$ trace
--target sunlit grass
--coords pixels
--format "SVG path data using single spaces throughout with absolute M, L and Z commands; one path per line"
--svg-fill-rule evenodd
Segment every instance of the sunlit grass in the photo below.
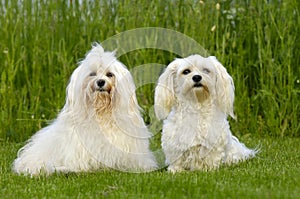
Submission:
M 0 158 L 1 190 L 1 198 L 112 198 L 297 198 L 300 190 L 300 173 L 299 138 L 288 138 L 284 139 L 276 138 L 260 138 L 256 137 L 252 139 L 244 139 L 247 145 L 251 146 L 255 146 L 259 140 L 261 150 L 257 157 L 248 161 L 233 166 L 220 168 L 219 170 L 207 172 L 186 172 L 175 174 L 170 174 L 164 169 L 148 173 L 134 174 L 136 173 L 125 173 L 117 171 L 100 171 L 92 173 L 68 174 L 55 174 L 49 177 L 45 177 L 31 178 L 22 176 L 18 176 L 11 172 L 11 164 L 16 155 L 16 152 L 21 145 L 9 142 L 0 142 L 1 146 L 0 151 L 2 155 Z

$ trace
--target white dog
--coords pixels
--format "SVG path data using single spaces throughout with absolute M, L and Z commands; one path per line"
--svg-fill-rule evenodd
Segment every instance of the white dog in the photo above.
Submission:
M 231 77 L 219 61 L 214 57 L 205 58 L 198 55 L 193 55 L 183 59 L 177 59 L 169 64 L 164 72 L 160 77 L 155 92 L 155 112 L 157 117 L 164 120 L 162 136 L 162 145 L 166 158 L 166 164 L 169 165 L 168 170 L 172 172 L 176 172 L 184 170 L 208 170 L 218 168 L 222 163 L 229 164 L 244 160 L 254 156 L 257 151 L 246 148 L 244 144 L 240 143 L 237 138 L 232 135 L 230 129 L 227 119 L 228 114 L 234 118 L 233 110 L 234 94 L 234 85 Z
M 101 168 L 111 168 L 119 170 L 137 172 L 150 171 L 157 168 L 155 158 L 149 149 L 149 138 L 151 135 L 147 129 L 141 116 L 135 93 L 135 86 L 131 75 L 124 65 L 117 60 L 112 52 L 105 52 L 99 44 L 95 44 L 92 49 L 72 74 L 67 90 L 66 103 L 58 117 L 53 123 L 37 132 L 19 152 L 18 157 L 14 162 L 13 169 L 16 173 L 21 173 L 33 175 L 37 175 L 41 173 L 50 174 L 54 172 L 78 172 L 95 170 Z

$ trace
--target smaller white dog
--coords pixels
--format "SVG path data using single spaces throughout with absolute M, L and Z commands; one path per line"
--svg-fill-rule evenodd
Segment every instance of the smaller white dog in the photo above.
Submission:
M 218 168 L 222 163 L 229 164 L 254 157 L 257 151 L 249 149 L 235 138 L 231 133 L 229 124 L 227 120 L 228 115 L 234 118 L 233 110 L 234 94 L 234 85 L 231 77 L 219 61 L 213 56 L 205 58 L 195 54 L 183 59 L 177 59 L 169 64 L 164 72 L 160 77 L 155 92 L 155 112 L 157 117 L 164 120 L 162 136 L 162 145 L 166 158 L 166 164 L 168 164 L 168 170 L 172 172 L 178 172 L 184 170 L 208 170 Z
M 90 171 L 102 168 L 111 168 L 119 170 L 137 172 L 150 171 L 157 168 L 155 158 L 149 148 L 149 139 L 151 135 L 147 129 L 141 116 L 135 93 L 135 86 L 131 74 L 122 63 L 117 60 L 112 52 L 105 52 L 99 44 L 95 44 L 92 49 L 72 74 L 67 90 L 66 104 L 56 119 L 53 123 L 37 132 L 19 152 L 18 157 L 14 162 L 13 169 L 16 173 L 21 174 L 37 175 L 41 173 L 50 174 L 54 172 L 73 172 Z

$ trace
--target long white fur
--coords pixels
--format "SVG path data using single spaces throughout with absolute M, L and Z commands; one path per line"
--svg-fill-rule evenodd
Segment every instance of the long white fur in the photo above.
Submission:
M 170 63 L 160 77 L 155 90 L 155 111 L 156 115 L 159 119 L 164 120 L 162 136 L 162 145 L 166 158 L 166 164 L 168 164 L 168 170 L 172 172 L 177 172 L 185 170 L 209 170 L 217 168 L 222 164 L 232 164 L 255 156 L 257 150 L 249 149 L 235 137 L 231 133 L 229 124 L 227 120 L 227 116 L 235 117 L 233 113 L 234 91 L 234 84 L 232 79 L 220 62 L 216 58 L 212 56 L 205 58 L 199 55 L 192 55 L 183 59 L 177 59 Z M 196 83 L 192 78 L 196 75 L 201 76 L 201 87 L 194 87 Z M 182 74 L 187 68 L 190 72 L 187 74 Z
M 101 45 L 95 44 L 92 49 L 72 74 L 67 90 L 66 103 L 56 119 L 48 126 L 38 131 L 18 153 L 18 157 L 13 164 L 13 169 L 16 173 L 21 174 L 37 175 L 41 173 L 50 174 L 54 172 L 74 172 L 91 171 L 103 168 L 111 168 L 124 171 L 139 172 L 150 171 L 157 168 L 155 158 L 149 148 L 149 139 L 151 135 L 147 129 L 141 116 L 135 93 L 135 86 L 131 75 L 124 65 L 116 59 L 113 52 L 105 52 Z M 106 93 L 103 94 L 95 90 L 96 82 L 100 78 L 106 80 L 105 89 L 111 88 L 110 94 Z M 106 72 L 112 72 L 114 77 L 107 77 Z

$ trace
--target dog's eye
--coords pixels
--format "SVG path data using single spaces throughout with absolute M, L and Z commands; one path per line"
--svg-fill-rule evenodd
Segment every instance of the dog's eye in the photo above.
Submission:
M 96 76 L 96 72 L 92 72 L 88 75 L 91 76 Z
M 182 74 L 186 75 L 190 73 L 191 71 L 189 69 L 185 69 L 182 73 Z
M 107 71 L 106 76 L 110 78 L 114 76 L 114 74 L 110 72 L 108 72 Z
M 204 67 L 203 72 L 208 74 L 209 72 L 210 74 L 210 70 L 206 68 L 205 69 Z

